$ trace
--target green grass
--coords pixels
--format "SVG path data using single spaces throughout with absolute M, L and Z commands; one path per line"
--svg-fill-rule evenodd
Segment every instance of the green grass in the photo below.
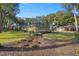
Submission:
M 9 32 L 4 32 L 0 33 L 0 43 L 4 43 L 13 42 L 20 40 L 22 40 L 22 38 L 27 38 L 28 36 L 26 32 L 17 32 L 7 31 Z
M 0 43 L 7 43 L 12 42 L 16 42 L 23 39 L 23 38 L 27 38 L 28 36 L 27 32 L 23 32 L 11 31 L 7 31 L 9 32 L 4 32 L 0 33 Z M 78 39 L 79 39 L 79 33 L 75 34 L 76 33 L 70 33 L 64 32 L 66 33 L 62 32 L 52 32 L 54 33 L 50 33 L 44 34 L 44 36 L 49 38 L 56 39 L 61 39 L 66 40 L 75 39 L 73 38 Z
M 74 39 L 78 37 L 79 37 L 79 32 L 77 37 L 75 34 L 76 33 L 72 33 L 60 32 L 54 32 L 52 33 L 44 34 L 45 37 L 56 39 L 61 39 L 65 40 Z

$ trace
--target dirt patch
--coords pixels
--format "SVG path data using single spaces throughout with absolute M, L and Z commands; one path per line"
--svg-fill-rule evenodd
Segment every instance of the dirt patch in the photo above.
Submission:
M 71 44 L 63 46 L 55 47 L 52 46 L 52 47 L 36 48 L 23 48 L 17 47 L 19 48 L 12 47 L 14 48 L 10 47 L 0 48 L 0 56 L 64 56 L 62 55 L 67 56 L 78 56 L 79 54 L 79 43 L 75 43 L 77 44 Z

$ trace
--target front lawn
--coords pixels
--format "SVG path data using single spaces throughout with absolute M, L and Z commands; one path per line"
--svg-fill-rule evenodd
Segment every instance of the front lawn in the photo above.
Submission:
M 20 32 L 14 31 L 16 32 L 12 31 L 14 32 L 11 31 L 7 31 L 9 32 L 4 32 L 0 33 L 0 43 L 2 43 L 15 42 L 21 40 L 28 37 L 28 36 L 27 32 Z M 70 33 L 64 32 L 66 33 L 62 32 L 53 32 L 51 33 L 43 34 L 45 37 L 55 39 L 61 39 L 66 40 L 75 39 L 79 39 L 79 34 L 78 32 L 75 36 L 75 33 Z
M 76 36 L 75 33 L 62 32 L 54 32 L 52 33 L 44 34 L 45 37 L 55 39 L 61 39 L 65 40 L 74 39 L 78 37 L 79 37 L 79 32 Z
M 12 42 L 16 41 L 21 40 L 24 38 L 27 38 L 28 36 L 26 32 L 14 32 L 10 31 L 8 32 L 4 32 L 0 33 L 0 43 L 5 43 Z

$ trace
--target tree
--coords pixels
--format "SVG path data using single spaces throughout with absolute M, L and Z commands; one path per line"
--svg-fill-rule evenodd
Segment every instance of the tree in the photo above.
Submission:
M 76 15 L 76 13 L 79 9 L 79 4 L 77 3 L 66 3 L 64 4 L 63 5 L 63 6 L 68 12 L 73 13 L 74 18 L 75 22 L 76 31 L 78 31 L 78 23 Z
M 64 26 L 68 25 L 73 24 L 74 20 L 73 21 L 72 13 L 70 13 L 63 11 L 59 11 L 53 14 L 50 14 L 43 18 L 43 22 L 48 22 L 46 24 L 50 25 L 48 26 L 53 25 Z
M 55 13 L 55 19 L 56 23 L 60 26 L 64 26 L 72 24 L 73 26 L 74 19 L 73 21 L 72 13 L 70 13 L 63 11 L 57 11 L 59 12 Z
M 11 4 L 7 3 L 4 3 L 6 4 L 1 3 L 0 6 L 0 32 L 2 32 L 3 28 L 3 23 L 5 19 L 6 18 L 13 19 L 11 18 L 15 17 L 19 10 L 18 6 L 19 8 L 19 4 L 15 4 L 9 3 Z M 10 22 L 9 21 L 9 23 L 10 23 Z

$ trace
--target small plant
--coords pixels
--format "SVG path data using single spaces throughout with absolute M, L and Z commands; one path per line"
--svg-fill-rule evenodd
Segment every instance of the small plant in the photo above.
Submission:
M 38 28 L 34 26 L 30 26 L 28 29 L 28 32 L 30 36 L 42 36 L 42 34 L 36 31 L 38 31 Z
M 1 43 L 0 44 L 0 48 L 2 48 L 3 47 Z
M 38 48 L 40 46 L 36 45 L 33 45 L 32 48 Z

